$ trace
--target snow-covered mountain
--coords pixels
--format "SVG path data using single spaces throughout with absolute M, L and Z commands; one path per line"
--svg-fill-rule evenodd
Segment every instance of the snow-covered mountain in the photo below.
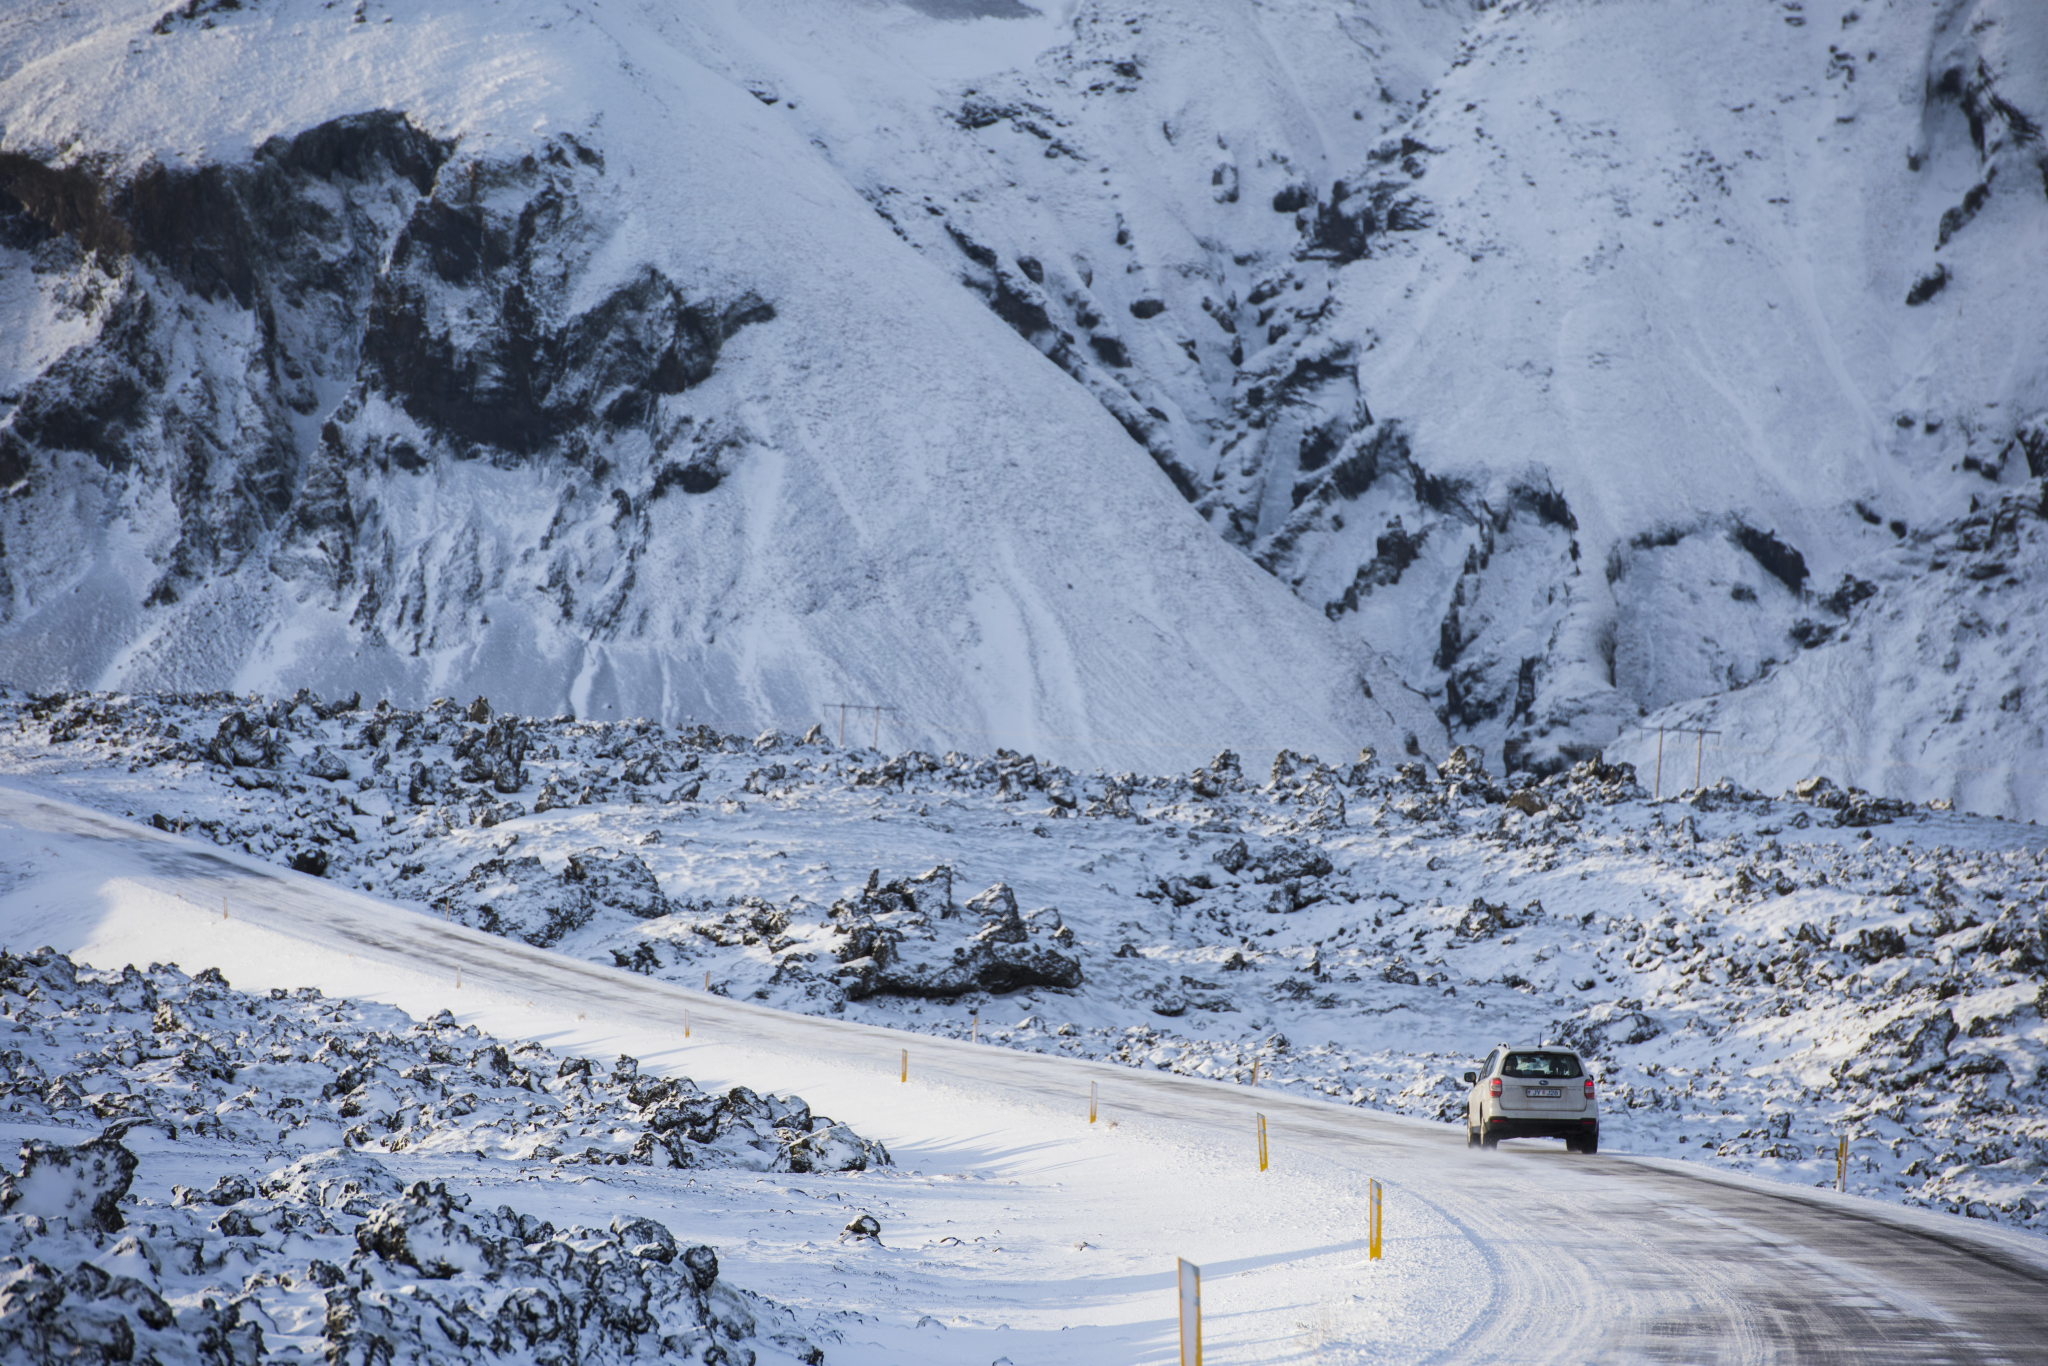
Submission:
M 2048 458 L 2042 266 L 2048 263 L 2048 14 L 2027 3 L 1303 3 L 731 0 L 690 6 L 193 0 L 24 4 L 0 24 L 0 474 L 6 478 L 0 671 L 30 685 L 352 687 L 405 699 L 472 689 L 515 709 L 797 725 L 836 701 L 896 703 L 894 744 L 1018 744 L 1078 762 L 1153 764 L 1162 745 L 1319 748 L 1477 746 L 1513 766 L 1550 768 L 1712 710 L 1718 771 L 1754 783 L 1824 767 L 1841 781 L 2025 815 L 2048 812 L 2026 691 L 2039 636 L 2031 545 Z

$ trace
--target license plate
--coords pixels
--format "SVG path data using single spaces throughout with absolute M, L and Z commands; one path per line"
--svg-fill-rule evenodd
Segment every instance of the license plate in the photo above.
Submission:
M 1559 1089 L 1547 1088 L 1525 1088 L 1525 1095 L 1532 1098 L 1561 1098 L 1563 1092 Z

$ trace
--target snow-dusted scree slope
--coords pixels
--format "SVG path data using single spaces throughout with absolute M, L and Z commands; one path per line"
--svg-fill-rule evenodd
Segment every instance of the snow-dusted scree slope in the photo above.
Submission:
M 95 973 L 49 950 L 0 956 L 0 993 L 5 995 L 6 1128 L 25 1132 L 18 1171 L 0 1176 L 0 1355 L 11 1361 L 196 1361 L 238 1366 L 276 1360 L 430 1363 L 495 1359 L 610 1363 L 653 1353 L 681 1361 L 822 1360 L 787 1310 L 722 1281 L 713 1248 L 683 1244 L 660 1222 L 620 1213 L 607 1228 L 563 1227 L 505 1204 L 489 1211 L 464 1191 L 475 1164 L 553 1163 L 558 1172 L 617 1163 L 825 1174 L 888 1163 L 886 1151 L 788 1097 L 702 1093 L 688 1082 L 643 1076 L 630 1056 L 606 1064 L 489 1038 L 443 1014 L 421 1025 L 392 1008 L 323 998 L 318 989 L 241 994 L 211 969 L 189 977 L 173 965 Z
M 813 147 L 806 127 L 712 68 L 721 14 L 674 6 L 611 11 L 548 1 L 516 18 L 493 3 L 339 9 L 318 0 L 158 10 L 118 3 L 12 12 L 0 37 L 1 331 L 0 481 L 19 495 L 6 504 L 0 673 L 26 681 L 216 687 L 260 678 L 423 701 L 433 690 L 488 691 L 524 711 L 786 723 L 838 700 L 883 702 L 933 743 L 1048 743 L 1099 762 L 1098 746 L 1224 735 L 1236 744 L 1433 743 L 1442 726 L 1384 665 L 1214 536 L 1111 415 L 896 235 Z M 57 95 L 110 61 L 122 74 L 75 106 Z
M 2048 10 L 2013 2 L 1812 6 L 1783 3 L 1246 4 L 1079 5 L 1068 41 L 1010 70 L 931 86 L 937 117 L 904 94 L 904 63 L 818 23 L 758 43 L 788 95 L 819 65 L 862 101 L 808 100 L 834 159 L 910 239 L 1121 417 L 1218 531 L 1429 691 L 1455 738 L 1544 771 L 1590 756 L 1643 711 L 1748 685 L 1811 649 L 1855 677 L 1864 656 L 1828 646 L 1856 607 L 1911 620 L 1885 632 L 1899 644 L 1947 626 L 1903 591 L 1925 578 L 1953 597 L 1979 590 L 1988 566 L 1939 549 L 1972 512 L 2048 471 L 2048 378 L 2040 269 L 2048 259 Z M 1832 689 L 1825 704 L 1726 715 L 1722 771 L 1750 783 L 1823 755 L 1838 779 L 1917 798 L 1963 796 L 1976 808 L 2041 815 L 2041 735 L 1987 704 L 2028 678 L 2024 664 L 1969 659 L 1920 676 L 1921 698 Z M 2014 597 L 2037 601 L 2041 579 L 2018 562 Z
M 7 698 L 4 768 L 54 792 L 418 905 L 422 912 L 731 996 L 910 1029 L 1257 1084 L 1456 1122 L 1460 1072 L 1500 1040 L 1568 1039 L 1596 1059 L 1605 1101 L 1603 1147 L 1714 1160 L 1796 1181 L 1831 1182 L 1833 1138 L 1852 1137 L 1851 1190 L 2039 1229 L 2047 1218 L 2043 911 L 2047 840 L 2033 827 L 1885 799 L 1817 780 L 1776 799 L 1723 784 L 1652 802 L 1627 768 L 1586 765 L 1505 787 L 1461 752 L 1439 767 L 1281 755 L 1269 775 L 1246 774 L 1228 753 L 1187 775 L 1083 774 L 1017 755 L 882 755 L 769 732 L 756 740 L 636 723 L 541 721 L 443 701 L 421 713 L 296 700 L 99 696 Z
M 1719 770 L 1755 787 L 1815 768 L 1878 792 L 2041 816 L 2048 756 L 2025 695 L 2039 647 L 2036 515 L 1984 529 L 1972 517 L 2047 472 L 2048 11 L 2029 0 L 1679 0 L 1591 4 L 1447 0 L 845 4 L 830 0 L 635 6 L 36 0 L 0 17 L 0 481 L 0 671 L 31 686 L 352 688 L 414 706 L 436 691 L 486 692 L 521 710 L 786 726 L 834 700 L 895 702 L 907 742 L 1107 760 L 1113 741 L 1310 747 L 1475 744 L 1499 767 L 1554 772 L 1595 754 L 1647 713 L 1721 694 Z

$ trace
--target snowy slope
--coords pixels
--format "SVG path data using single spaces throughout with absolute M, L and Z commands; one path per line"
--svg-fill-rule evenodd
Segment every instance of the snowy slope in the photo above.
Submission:
M 1109 759 L 1117 747 L 1225 735 L 1251 747 L 1423 743 L 1440 731 L 1385 670 L 1210 534 L 1111 419 L 941 273 L 905 250 L 784 114 L 702 66 L 693 22 L 658 10 L 609 15 L 550 6 L 515 24 L 489 4 L 414 7 L 371 15 L 286 1 L 164 23 L 132 5 L 66 12 L 76 40 L 15 70 L 0 106 L 25 216 L 8 267 L 21 347 L 11 358 L 8 673 L 27 679 L 126 679 L 193 688 L 300 676 L 405 697 L 476 687 L 529 709 L 809 724 L 836 700 L 895 703 L 897 734 L 936 744 L 987 738 Z M 76 255 L 93 236 L 138 241 L 126 257 Z M 77 210 L 70 238 L 36 226 Z
M 2036 7 L 1891 5 L 1813 18 L 1787 5 L 1238 6 L 1084 5 L 1070 42 L 1008 72 L 959 76 L 934 119 L 903 65 L 874 44 L 803 42 L 823 27 L 800 6 L 774 7 L 778 89 L 793 93 L 806 63 L 830 70 L 801 93 L 821 138 L 881 212 L 1124 419 L 1218 530 L 1432 691 L 1457 738 L 1540 768 L 1593 752 L 1643 711 L 1748 684 L 1831 634 L 1846 575 L 1877 578 L 1899 542 L 1926 544 L 1987 499 L 2046 470 L 2039 268 L 2048 253 L 2039 137 L 2048 28 Z M 1882 747 L 1915 748 L 1982 676 L 1936 681 L 1914 708 L 1860 698 L 1840 720 Z M 2036 796 L 1935 780 L 1887 788 L 2033 814 Z M 1730 745 L 1787 749 L 1786 736 L 1751 733 Z M 1840 750 L 1804 732 L 1790 748 Z
M 2048 16 L 2030 3 L 1508 3 L 860 3 L 728 0 L 684 9 L 267 1 L 229 11 L 200 0 L 172 16 L 120 3 L 24 9 L 0 31 L 0 141 L 25 212 L 8 219 L 0 472 L 27 494 L 7 507 L 5 671 L 28 683 L 359 687 L 415 704 L 436 691 L 482 691 L 522 709 L 800 726 L 836 700 L 896 702 L 899 744 L 1013 744 L 1086 762 L 1137 762 L 1156 743 L 1247 748 L 1475 744 L 1498 766 L 1552 771 L 1598 751 L 1653 711 L 1716 695 L 1730 776 L 1775 783 L 1806 755 L 1864 755 L 1845 780 L 2038 816 L 2038 783 L 1954 774 L 2044 765 L 2040 737 L 2009 709 L 1980 735 L 1947 733 L 2034 648 L 1879 687 L 1841 629 L 1865 582 L 1882 587 L 1891 659 L 1977 581 L 1926 547 L 2048 470 L 2041 266 L 2048 262 Z M 1843 684 L 1814 706 L 1738 691 L 1807 658 Z M 2038 601 L 2038 576 L 2019 572 L 2011 602 Z M 331 125 L 376 108 L 410 121 Z
M 2003 4 L 1862 6 L 1810 17 L 1802 5 L 1530 4 L 1496 6 L 1085 5 L 1071 43 L 1013 74 L 962 83 L 942 132 L 847 131 L 841 156 L 883 211 L 1133 425 L 1215 527 L 1432 691 L 1457 738 L 1542 768 L 1591 753 L 1644 710 L 1745 685 L 1801 651 L 1846 575 L 1974 510 L 1974 500 L 2048 472 L 2040 274 L 2048 244 L 2041 141 L 2048 26 L 2039 7 Z M 1927 715 L 1871 702 L 1850 713 L 1875 744 L 1917 745 L 1929 735 Z M 1951 707 L 1976 678 L 1934 683 Z M 2009 791 L 1996 809 L 2037 810 Z
M 1697 768 L 1709 782 L 1726 776 L 1768 790 L 1781 790 L 1814 773 L 1839 783 L 1921 800 L 1944 800 L 1963 810 L 2027 814 L 2048 811 L 2041 690 L 2048 664 L 2040 612 L 2026 586 L 2041 579 L 2048 536 L 2039 481 L 1952 522 L 1913 534 L 1899 549 L 1858 566 L 1870 579 L 1852 578 L 1838 608 L 1803 620 L 1821 639 L 1751 688 L 1655 711 L 1609 747 L 1609 755 L 1654 773 L 1658 726 L 1710 733 L 1667 736 L 1678 784 L 1690 785 Z

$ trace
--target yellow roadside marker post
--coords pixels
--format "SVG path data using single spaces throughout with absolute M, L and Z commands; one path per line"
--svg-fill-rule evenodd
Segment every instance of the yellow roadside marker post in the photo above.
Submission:
M 1200 1291 L 1200 1268 L 1184 1259 L 1178 1259 L 1178 1315 L 1180 1338 L 1180 1366 L 1201 1366 L 1202 1355 Z
M 1846 1134 L 1838 1137 L 1837 1155 L 1837 1187 L 1840 1192 L 1846 1193 L 1846 1171 L 1848 1151 L 1848 1140 Z
M 229 919 L 229 909 L 227 896 L 223 895 L 223 921 Z
M 1268 1145 L 1266 1117 L 1261 1113 L 1256 1113 L 1256 1119 L 1259 1171 L 1266 1171 L 1268 1167 Z
M 970 1043 L 978 1043 L 978 1011 L 971 1016 L 971 1024 Z
M 685 1026 L 684 1033 L 685 1038 L 691 1037 L 691 1024 L 688 1010 L 684 1010 L 684 1022 Z
M 1382 1214 L 1383 1200 L 1381 1183 L 1376 1179 L 1371 1179 L 1369 1194 L 1369 1246 L 1368 1255 L 1370 1260 L 1380 1260 L 1382 1255 Z
M 902 1050 L 901 1059 L 901 1071 L 900 1082 L 907 1083 L 908 1078 L 908 1053 L 907 1048 Z
M 704 984 L 703 989 L 707 994 L 710 989 L 710 973 L 707 969 L 704 974 Z
M 1098 1104 L 1097 1082 L 1090 1081 L 1090 1090 L 1089 1121 L 1092 1124 L 1097 1122 Z

